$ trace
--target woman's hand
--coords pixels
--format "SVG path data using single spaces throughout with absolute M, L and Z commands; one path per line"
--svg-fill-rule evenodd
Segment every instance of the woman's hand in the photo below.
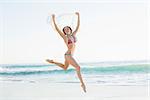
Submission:
M 75 12 L 76 15 L 79 15 L 79 12 Z
M 53 13 L 52 16 L 53 20 L 55 17 L 55 15 Z

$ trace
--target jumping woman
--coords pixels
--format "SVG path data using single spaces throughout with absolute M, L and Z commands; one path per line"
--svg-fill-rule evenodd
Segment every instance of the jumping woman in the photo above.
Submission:
M 77 27 L 76 27 L 75 31 L 72 32 L 72 30 L 70 26 L 65 26 L 62 31 L 60 30 L 56 24 L 55 17 L 54 13 L 52 16 L 52 19 L 56 30 L 60 35 L 63 39 L 68 49 L 64 55 L 65 59 L 65 60 L 64 64 L 51 60 L 47 59 L 45 60 L 50 63 L 55 64 L 60 67 L 64 69 L 64 70 L 68 70 L 66 69 L 70 66 L 68 65 L 73 65 L 71 66 L 75 67 L 77 74 L 78 77 L 81 83 L 81 87 L 83 88 L 84 92 L 86 92 L 86 87 L 83 81 L 80 70 L 80 66 L 73 57 L 73 55 L 75 47 L 76 39 L 76 34 L 79 28 L 80 24 L 80 16 L 78 12 L 75 13 L 78 17 Z

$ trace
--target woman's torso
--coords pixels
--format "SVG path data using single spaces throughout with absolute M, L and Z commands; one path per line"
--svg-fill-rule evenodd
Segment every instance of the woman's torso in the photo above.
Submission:
M 73 54 L 75 48 L 76 38 L 74 35 L 69 35 L 67 36 L 66 36 L 64 40 L 66 44 L 68 49 L 66 53 L 67 54 Z

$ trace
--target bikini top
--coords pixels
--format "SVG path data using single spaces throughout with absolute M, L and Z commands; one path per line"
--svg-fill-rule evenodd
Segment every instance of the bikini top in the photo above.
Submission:
M 70 37 L 67 36 L 68 40 L 68 44 L 70 44 L 74 42 L 75 44 L 76 42 L 77 41 L 75 36 L 74 35 L 70 35 Z

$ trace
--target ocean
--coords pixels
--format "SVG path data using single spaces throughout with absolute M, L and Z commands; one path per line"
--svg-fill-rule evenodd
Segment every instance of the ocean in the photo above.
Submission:
M 84 80 L 86 84 L 90 83 L 104 85 L 148 85 L 150 80 L 150 63 L 149 63 L 145 61 L 127 61 L 123 62 L 100 62 L 80 63 L 81 68 L 81 72 Z M 1 64 L 0 67 L 0 82 L 24 82 L 37 83 L 41 82 L 56 83 L 79 83 L 78 77 L 77 77 L 75 69 L 71 66 L 69 67 L 67 71 L 62 70 L 62 69 L 55 65 L 49 64 Z

